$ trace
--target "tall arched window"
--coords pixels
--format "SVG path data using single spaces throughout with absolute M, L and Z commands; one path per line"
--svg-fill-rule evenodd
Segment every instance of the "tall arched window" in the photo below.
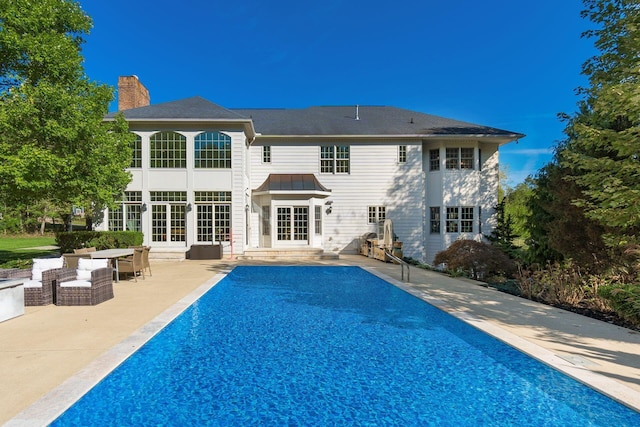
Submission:
M 227 135 L 217 132 L 205 132 L 196 136 L 194 143 L 194 150 L 195 168 L 209 168 L 214 169 L 231 168 L 231 138 Z
M 136 134 L 131 146 L 132 150 L 132 157 L 131 168 L 142 168 L 142 141 L 140 136 Z
M 169 131 L 163 131 L 152 135 L 150 138 L 150 168 L 186 168 L 186 137 L 175 132 Z

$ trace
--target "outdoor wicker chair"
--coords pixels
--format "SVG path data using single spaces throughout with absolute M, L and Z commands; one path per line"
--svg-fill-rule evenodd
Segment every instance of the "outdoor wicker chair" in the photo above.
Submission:
M 82 248 L 74 249 L 74 254 L 85 254 L 90 252 L 94 252 L 96 251 L 96 247 L 90 247 L 88 248 Z
M 7 268 L 9 269 L 0 268 L 0 278 L 2 279 L 11 277 L 10 276 L 10 274 L 15 273 L 21 271 L 29 271 L 27 270 L 23 270 L 16 268 Z
M 23 284 L 25 306 L 40 306 L 50 304 L 54 302 L 54 298 L 53 289 L 56 278 L 62 269 L 63 261 L 62 257 L 58 258 L 41 258 L 33 260 L 33 265 L 31 270 L 21 270 L 15 271 L 9 274 L 8 278 L 22 278 L 27 279 Z
M 151 247 L 147 246 L 130 246 L 130 248 L 137 249 L 142 249 L 142 261 L 143 269 L 145 272 L 148 268 L 148 275 L 152 276 L 149 260 L 149 254 Z
M 135 280 L 137 283 L 137 278 L 138 272 L 145 280 L 144 271 L 143 256 L 144 250 L 137 246 L 134 250 L 134 254 L 125 258 L 118 260 L 118 269 L 119 273 L 132 273 Z
M 113 269 L 109 267 L 104 267 L 88 271 L 89 277 L 88 280 L 80 270 L 72 269 L 63 269 L 58 275 L 55 281 L 56 305 L 69 306 L 96 305 L 108 300 L 114 298 L 113 285 Z

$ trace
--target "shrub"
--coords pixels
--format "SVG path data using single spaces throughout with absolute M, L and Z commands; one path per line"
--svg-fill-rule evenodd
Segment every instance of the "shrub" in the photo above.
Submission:
M 61 253 L 73 252 L 73 249 L 84 247 L 94 247 L 98 250 L 118 248 L 125 248 L 131 246 L 138 246 L 142 244 L 144 235 L 140 232 L 128 231 L 76 231 L 74 232 L 62 232 L 56 234 L 56 243 L 60 248 Z
M 457 240 L 445 250 L 437 253 L 434 259 L 434 265 L 444 264 L 447 270 L 453 274 L 460 273 L 474 279 L 487 279 L 494 276 L 505 277 L 510 277 L 515 273 L 516 269 L 514 262 L 510 259 L 497 247 L 484 243 L 471 240 Z
M 609 302 L 613 309 L 619 316 L 637 326 L 640 326 L 640 285 L 636 284 L 626 284 L 616 285 L 612 284 L 603 286 L 599 288 L 598 294 Z
M 600 296 L 598 291 L 607 283 L 607 279 L 599 276 L 585 273 L 580 267 L 570 260 L 562 263 L 547 264 L 544 269 L 540 268 L 533 270 L 524 270 L 519 272 L 519 283 L 521 296 L 548 304 L 559 306 L 585 307 L 601 311 L 609 311 L 610 307 L 604 299 Z

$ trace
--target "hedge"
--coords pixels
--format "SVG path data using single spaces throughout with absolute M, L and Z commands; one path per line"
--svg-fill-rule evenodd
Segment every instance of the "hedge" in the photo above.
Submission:
M 135 231 L 74 231 L 70 232 L 62 232 L 56 233 L 56 243 L 59 247 L 61 253 L 69 253 L 78 248 L 89 247 L 96 247 L 97 250 L 120 248 L 126 248 L 130 246 L 140 246 L 143 242 L 143 233 Z

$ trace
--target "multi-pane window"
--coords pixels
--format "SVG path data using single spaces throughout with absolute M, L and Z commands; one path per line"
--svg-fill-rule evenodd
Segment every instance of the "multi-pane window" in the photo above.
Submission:
M 320 146 L 320 173 L 350 173 L 350 146 Z
M 186 168 L 186 137 L 175 132 L 164 131 L 156 133 L 150 137 L 150 168 Z
M 385 220 L 386 218 L 386 210 L 385 206 L 369 206 L 368 209 L 368 223 L 377 223 Z
M 460 215 L 461 219 L 460 224 L 460 231 L 464 233 L 473 233 L 473 221 L 474 207 L 460 207 L 461 212 Z
M 217 132 L 204 132 L 195 137 L 194 142 L 194 156 L 195 162 L 193 167 L 197 168 L 220 169 L 231 168 L 231 138 L 227 135 Z
M 459 167 L 459 148 L 446 148 L 446 168 L 449 169 L 458 169 Z
M 460 148 L 460 169 L 474 169 L 474 148 Z
M 398 148 L 398 162 L 401 163 L 406 163 L 407 159 L 407 146 L 405 145 L 400 145 Z
M 270 234 L 271 225 L 270 214 L 270 206 L 266 205 L 268 206 L 262 206 L 262 235 L 267 236 L 271 235 Z
M 117 208 L 109 210 L 108 219 L 108 229 L 111 231 L 141 231 L 142 197 L 142 193 L 138 191 L 131 191 L 129 192 L 125 192 L 123 200 L 121 204 Z
M 439 171 L 440 169 L 440 150 L 438 149 L 433 149 L 429 151 L 430 161 L 429 166 L 430 164 L 430 171 Z
M 459 230 L 459 207 L 446 207 L 446 232 L 451 233 L 457 233 Z
M 466 233 L 473 233 L 474 207 L 446 207 L 447 214 L 446 223 L 446 231 L 450 233 L 455 233 L 459 232 Z
M 142 140 L 139 135 L 135 135 L 135 139 L 133 141 L 131 146 L 132 150 L 132 161 L 130 167 L 133 168 L 142 168 Z
M 322 234 L 322 206 L 315 206 L 314 213 L 315 217 L 314 219 L 315 225 L 314 230 L 316 235 L 318 235 Z
M 446 169 L 474 169 L 474 148 L 446 148 Z
M 198 242 L 226 241 L 230 241 L 231 219 L 231 192 L 225 191 L 196 191 L 194 194 L 194 199 L 196 206 L 196 234 Z
M 153 202 L 186 202 L 187 198 L 187 193 L 182 191 L 151 191 L 150 194 L 150 200 Z
M 151 209 L 151 238 L 152 242 L 165 242 L 169 241 L 176 242 L 184 242 L 186 239 L 186 209 L 187 193 L 180 191 L 150 191 Z
M 265 163 L 271 163 L 271 146 L 267 145 L 266 145 L 262 147 L 262 162 Z
M 430 233 L 434 234 L 438 234 L 442 231 L 441 230 L 440 207 L 430 207 Z

